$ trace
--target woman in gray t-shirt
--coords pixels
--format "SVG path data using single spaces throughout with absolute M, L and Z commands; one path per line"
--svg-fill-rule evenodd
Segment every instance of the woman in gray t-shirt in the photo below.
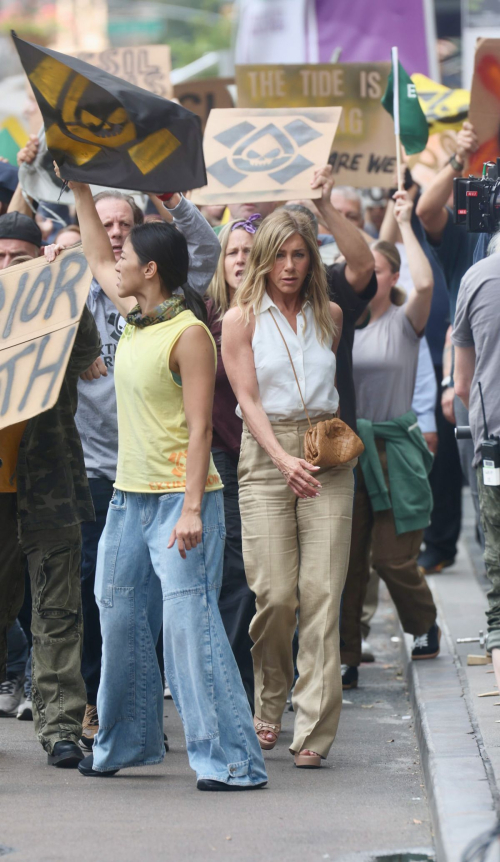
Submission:
M 361 653 L 360 617 L 371 565 L 386 583 L 399 614 L 404 630 L 415 636 L 413 659 L 433 658 L 438 654 L 440 633 L 436 623 L 436 611 L 430 591 L 417 566 L 417 557 L 431 506 L 431 496 L 427 478 L 432 459 L 427 450 L 416 417 L 411 411 L 420 343 L 430 312 L 433 289 L 433 276 L 429 262 L 414 233 L 411 224 L 412 202 L 405 191 L 395 194 L 395 213 L 407 254 L 414 287 L 406 303 L 404 291 L 397 287 L 400 259 L 396 246 L 387 242 L 376 242 L 372 248 L 378 287 L 377 293 L 370 304 L 367 324 L 356 331 L 353 352 L 353 373 L 356 393 L 358 430 L 365 443 L 365 451 L 358 466 L 350 561 L 344 594 L 341 634 L 344 644 L 342 651 L 344 688 L 356 687 Z

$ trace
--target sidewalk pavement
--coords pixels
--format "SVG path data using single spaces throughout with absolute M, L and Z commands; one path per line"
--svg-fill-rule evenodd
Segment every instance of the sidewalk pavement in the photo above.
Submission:
M 405 636 L 403 642 L 409 687 L 416 718 L 416 726 L 435 836 L 437 862 L 460 862 L 464 850 L 471 841 L 494 827 L 500 810 L 498 784 L 500 777 L 500 727 L 495 726 L 500 717 L 500 697 L 478 697 L 483 693 L 497 690 L 491 665 L 467 666 L 467 655 L 484 653 L 478 644 L 457 644 L 457 638 L 477 636 L 480 629 L 486 630 L 486 582 L 480 549 L 475 542 L 471 507 L 465 495 L 465 521 L 458 555 L 454 565 L 427 579 L 438 609 L 438 621 L 442 630 L 441 653 L 436 661 L 410 662 L 412 638 Z
M 377 656 L 376 664 L 362 666 L 359 689 L 346 692 L 339 733 L 328 762 L 319 770 L 295 770 L 289 751 L 293 714 L 285 712 L 283 733 L 275 750 L 266 755 L 269 777 L 268 789 L 243 793 L 202 793 L 196 790 L 195 778 L 188 765 L 181 725 L 171 700 L 165 701 L 166 727 L 171 748 L 161 766 L 124 770 L 112 779 L 83 778 L 79 773 L 46 766 L 46 757 L 35 738 L 32 723 L 0 718 L 0 857 L 10 847 L 5 859 L 20 862 L 176 862 L 367 862 L 375 857 L 396 858 L 392 854 L 413 851 L 412 859 L 427 859 L 432 852 L 430 818 L 400 654 L 400 644 L 390 640 L 398 634 L 398 621 L 384 589 L 370 640 Z

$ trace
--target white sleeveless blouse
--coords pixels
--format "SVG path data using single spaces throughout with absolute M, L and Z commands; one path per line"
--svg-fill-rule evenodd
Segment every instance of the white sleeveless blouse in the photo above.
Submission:
M 285 345 L 269 311 L 271 309 L 290 351 L 305 403 L 311 418 L 326 414 L 332 415 L 338 410 L 339 398 L 335 385 L 336 359 L 332 349 L 332 339 L 321 345 L 316 332 L 312 307 L 308 302 L 297 316 L 297 335 L 288 322 L 266 292 L 259 310 L 255 312 L 255 329 L 252 345 L 261 402 L 270 421 L 297 420 L 307 419 Z M 238 404 L 236 412 L 241 418 L 241 412 Z

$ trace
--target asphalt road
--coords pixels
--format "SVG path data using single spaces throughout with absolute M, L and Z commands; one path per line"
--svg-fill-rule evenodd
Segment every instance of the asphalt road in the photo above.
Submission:
M 409 702 L 402 672 L 399 644 L 390 640 L 399 634 L 394 612 L 384 592 L 370 641 L 376 652 L 377 663 L 362 666 L 359 689 L 346 693 L 338 736 L 327 763 L 320 771 L 297 771 L 288 752 L 293 714 L 285 713 L 284 729 L 277 748 L 266 756 L 270 783 L 265 790 L 230 794 L 202 793 L 196 790 L 195 778 L 188 765 L 181 725 L 171 700 L 165 702 L 165 725 L 171 748 L 162 765 L 120 772 L 116 777 L 105 780 L 83 778 L 78 772 L 58 770 L 46 765 L 46 756 L 34 737 L 33 724 L 0 718 L 0 852 L 13 862 L 100 862 L 202 862 L 212 859 L 222 862 L 312 862 L 316 860 L 366 860 L 376 853 L 432 847 L 429 815 Z

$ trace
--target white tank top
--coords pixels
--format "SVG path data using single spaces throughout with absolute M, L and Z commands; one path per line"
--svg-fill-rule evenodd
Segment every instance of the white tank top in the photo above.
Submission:
M 255 310 L 255 329 L 252 345 L 261 402 L 270 421 L 306 419 L 304 409 L 285 345 L 269 311 L 271 309 L 290 351 L 305 403 L 311 418 L 324 414 L 332 415 L 338 410 L 339 398 L 335 385 L 336 359 L 332 349 L 332 338 L 322 345 L 317 336 L 312 307 L 308 301 L 297 316 L 297 334 L 266 292 L 259 311 Z M 241 417 L 241 412 L 238 404 L 236 412 Z

